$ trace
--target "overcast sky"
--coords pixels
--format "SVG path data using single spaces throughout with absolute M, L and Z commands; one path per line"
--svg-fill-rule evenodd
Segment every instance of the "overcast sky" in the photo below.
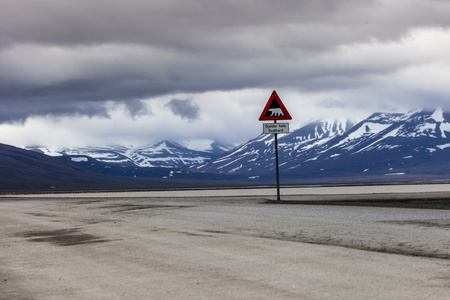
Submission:
M 272 91 L 276 90 L 292 117 L 293 127 L 315 118 L 363 118 L 377 111 L 408 111 L 413 109 L 441 107 L 450 111 L 450 0 L 244 0 L 94 0 L 1 0 L 0 21 L 0 142 L 22 147 L 31 145 L 68 146 L 121 144 L 143 145 L 164 139 L 205 138 L 230 143 L 241 143 L 262 133 L 262 125 L 258 119 Z

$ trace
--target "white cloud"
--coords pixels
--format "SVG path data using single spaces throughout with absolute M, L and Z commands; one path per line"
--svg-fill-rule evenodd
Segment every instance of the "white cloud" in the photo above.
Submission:
M 272 90 L 276 89 L 294 119 L 292 123 L 302 123 L 312 118 L 349 116 L 360 118 L 374 111 L 408 110 L 428 106 L 439 106 L 449 109 L 450 21 L 448 17 L 450 1 L 397 0 L 376 0 L 258 1 L 161 0 L 147 1 L 134 0 L 120 1 L 25 0 L 5 2 L 0 13 L 0 142 L 15 144 L 94 144 L 125 143 L 142 144 L 162 139 L 199 138 L 212 138 L 229 142 L 242 142 L 260 133 L 261 125 L 257 120 Z
M 141 101 L 150 107 L 147 113 L 133 116 L 128 113 L 126 105 L 111 101 L 107 105 L 107 112 L 109 117 L 65 116 L 56 117 L 40 116 L 30 117 L 23 125 L 13 124 L 0 124 L 0 138 L 2 142 L 22 147 L 36 145 L 42 145 L 56 147 L 63 146 L 110 145 L 114 144 L 133 145 L 140 145 L 157 142 L 164 139 L 173 140 L 182 140 L 187 138 L 202 139 L 212 139 L 227 143 L 242 143 L 262 133 L 262 122 L 257 121 L 272 91 L 267 89 L 252 89 L 227 92 L 218 91 L 195 94 L 177 94 L 158 97 Z M 300 94 L 293 90 L 280 89 L 278 93 L 283 102 L 293 117 L 292 128 L 316 118 L 338 118 L 349 117 L 356 119 L 366 117 L 367 113 L 362 110 L 357 110 L 347 107 L 338 107 L 342 102 L 338 99 L 335 105 L 319 105 L 317 104 L 331 96 L 326 94 L 316 95 Z M 186 99 L 193 99 L 200 109 L 201 113 L 199 118 L 188 121 L 175 115 L 167 106 L 173 98 Z

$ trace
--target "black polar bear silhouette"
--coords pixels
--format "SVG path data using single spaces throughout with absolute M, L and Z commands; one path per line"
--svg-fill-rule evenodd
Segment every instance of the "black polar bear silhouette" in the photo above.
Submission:
M 272 109 L 268 109 L 271 113 L 270 117 L 271 116 L 284 116 L 284 114 L 281 108 L 270 108 Z

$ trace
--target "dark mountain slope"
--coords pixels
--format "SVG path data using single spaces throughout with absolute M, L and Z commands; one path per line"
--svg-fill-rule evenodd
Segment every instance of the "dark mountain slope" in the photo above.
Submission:
M 128 188 L 140 188 L 151 187 L 148 181 L 136 180 L 112 177 L 88 171 L 74 165 L 60 158 L 55 158 L 32 151 L 25 150 L 4 144 L 0 144 L 0 190 L 64 190 L 105 189 Z M 151 183 L 160 184 L 156 182 Z
M 176 169 L 127 167 L 123 169 L 133 171 L 137 178 L 126 178 L 118 166 L 101 163 L 87 157 L 83 157 L 89 165 L 93 164 L 95 169 L 97 164 L 104 168 L 112 171 L 108 174 L 117 176 L 110 176 L 84 169 L 68 161 L 74 157 L 53 157 L 33 151 L 25 150 L 0 143 L 0 191 L 45 191 L 49 190 L 58 191 L 91 190 L 117 190 L 140 189 L 166 189 L 188 187 L 202 187 L 228 185 L 237 186 L 243 184 L 238 176 L 219 176 L 212 174 L 193 174 Z

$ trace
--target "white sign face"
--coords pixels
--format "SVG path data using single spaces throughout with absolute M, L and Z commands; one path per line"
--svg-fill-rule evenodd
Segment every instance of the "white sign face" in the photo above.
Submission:
M 289 133 L 289 123 L 264 123 L 263 126 L 263 133 L 266 134 L 272 134 L 285 133 Z

